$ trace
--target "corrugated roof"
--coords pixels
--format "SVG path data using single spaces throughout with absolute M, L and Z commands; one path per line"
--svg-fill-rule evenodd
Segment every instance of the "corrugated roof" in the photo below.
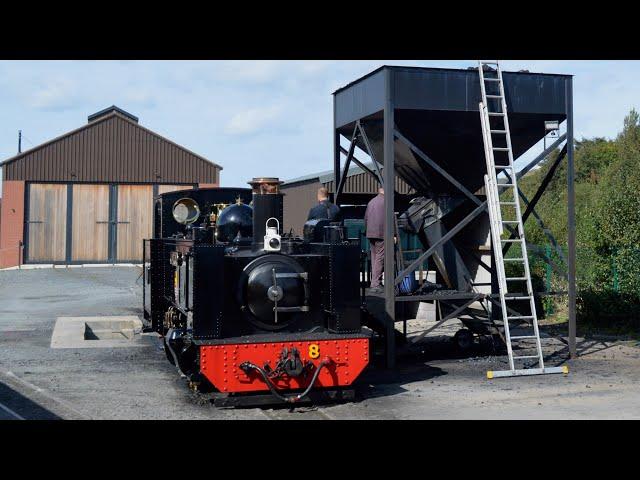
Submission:
M 356 165 L 350 168 L 346 176 L 343 193 L 376 193 L 378 186 L 377 180 L 366 171 Z M 285 181 L 282 186 L 286 189 L 288 187 L 294 187 L 309 181 L 316 180 L 327 188 L 331 192 L 335 192 L 334 177 L 334 170 L 328 170 Z M 403 194 L 410 194 L 415 192 L 402 178 L 396 175 L 395 184 L 396 191 Z M 363 164 L 371 170 L 375 172 L 375 168 L 372 162 L 367 162 Z
M 46 147 L 61 141 L 84 130 L 88 130 L 94 128 L 98 125 L 113 117 L 119 117 L 137 128 L 155 137 L 176 147 L 221 170 L 223 167 L 209 160 L 166 138 L 142 126 L 137 122 L 115 110 L 76 129 L 59 136 L 0 162 L 0 167 L 9 163 L 14 162 L 22 158 Z
M 295 184 L 305 182 L 311 180 L 317 179 L 321 183 L 325 183 L 334 180 L 334 170 L 327 170 L 321 172 L 310 174 L 303 176 L 284 181 L 283 186 L 291 186 Z M 348 177 L 359 174 L 366 171 L 356 165 L 350 168 L 347 174 L 347 178 Z M 363 164 L 373 170 L 374 168 L 372 161 Z
M 317 180 L 321 176 L 329 174 L 333 175 L 333 170 L 316 173 L 310 174 L 283 181 L 282 186 L 290 186 L 295 184 L 304 182 L 312 180 Z

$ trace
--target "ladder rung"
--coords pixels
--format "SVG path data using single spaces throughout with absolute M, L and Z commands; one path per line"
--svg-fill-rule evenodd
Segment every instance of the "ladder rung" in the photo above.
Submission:
M 509 165 L 495 165 L 495 168 L 498 169 L 513 169 L 513 167 Z
M 504 116 L 504 113 L 502 112 L 487 112 L 489 116 Z
M 507 317 L 507 320 L 520 320 L 529 319 L 533 320 L 535 318 L 532 316 L 514 316 L 510 317 Z
M 485 94 L 486 98 L 500 99 L 503 98 L 501 95 L 497 95 Z
M 499 151 L 508 152 L 510 149 L 507 147 L 493 147 L 491 148 L 495 151 Z
M 481 60 L 480 63 L 484 65 L 485 64 L 498 65 L 498 61 L 496 60 Z
M 531 339 L 536 339 L 538 338 L 534 335 L 531 335 L 527 336 L 511 336 L 510 339 L 512 340 Z
M 522 258 L 507 258 L 502 260 L 505 262 L 524 262 L 524 259 Z
M 504 186 L 505 187 L 514 187 L 517 185 L 510 183 L 500 183 L 496 186 L 500 187 Z
M 507 281 L 526 281 L 527 279 L 527 277 L 508 277 L 504 279 Z
M 505 295 L 505 300 L 529 300 L 532 298 L 529 296 L 518 296 L 506 297 Z
M 514 206 L 517 204 L 514 202 L 499 202 L 501 206 L 502 205 L 510 205 Z
M 490 130 L 490 133 L 502 134 L 506 134 L 507 133 L 506 130 Z
M 519 224 L 519 221 L 515 220 L 503 220 L 502 223 L 507 224 Z
M 534 355 L 530 356 L 514 356 L 513 358 L 514 360 L 521 359 L 537 359 L 540 357 L 537 355 Z

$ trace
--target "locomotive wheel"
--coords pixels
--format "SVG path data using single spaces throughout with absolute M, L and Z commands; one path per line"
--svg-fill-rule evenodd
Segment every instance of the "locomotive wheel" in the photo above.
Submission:
M 189 386 L 191 390 L 195 393 L 200 394 L 205 394 L 215 392 L 217 392 L 217 390 L 200 372 L 189 375 L 188 380 Z
M 197 359 L 198 351 L 196 347 L 192 344 L 185 345 L 181 337 L 176 338 L 175 345 L 170 339 L 168 343 L 166 336 L 163 341 L 165 354 L 172 365 L 176 366 L 183 376 L 188 376 L 198 371 Z
M 170 363 L 175 366 L 175 362 L 173 357 L 171 354 L 166 341 L 163 336 L 163 348 L 166 356 Z
M 468 350 L 472 347 L 474 342 L 474 338 L 473 334 L 470 330 L 466 329 L 461 329 L 456 332 L 453 339 L 456 345 L 460 350 L 464 351 Z

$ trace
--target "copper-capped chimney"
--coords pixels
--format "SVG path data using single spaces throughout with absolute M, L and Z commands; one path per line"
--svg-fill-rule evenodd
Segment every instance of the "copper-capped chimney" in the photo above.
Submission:
M 249 182 L 252 188 L 253 220 L 253 240 L 254 244 L 262 244 L 266 231 L 265 225 L 267 220 L 272 217 L 277 219 L 281 228 L 278 233 L 282 234 L 283 216 L 283 195 L 280 191 L 280 186 L 283 182 L 274 177 L 258 177 Z

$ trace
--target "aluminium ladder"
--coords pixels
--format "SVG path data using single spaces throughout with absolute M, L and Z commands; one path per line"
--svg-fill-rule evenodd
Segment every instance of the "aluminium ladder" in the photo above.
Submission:
M 487 173 L 484 177 L 495 265 L 498 278 L 499 294 L 510 370 L 487 371 L 487 378 L 558 373 L 568 373 L 567 366 L 545 368 L 529 266 L 514 163 L 502 74 L 498 61 L 479 61 L 478 69 L 479 73 L 482 101 L 479 106 L 487 168 Z M 537 355 L 513 355 L 513 340 L 535 340 Z M 529 321 L 533 331 L 526 335 L 511 336 L 509 321 L 522 320 Z M 521 254 L 518 258 L 504 258 L 502 249 L 505 243 L 519 243 Z M 530 307 L 530 315 L 520 315 L 508 306 L 508 302 L 528 300 Z M 522 265 L 523 276 L 507 277 L 505 271 L 505 262 Z M 526 294 L 509 292 L 508 288 L 509 282 L 526 282 Z M 516 368 L 515 362 L 537 358 L 539 368 Z M 511 212 L 515 211 L 515 218 L 505 220 L 506 216 L 502 206 L 512 207 Z M 513 201 L 502 201 L 500 196 L 507 191 L 513 192 Z M 505 239 L 501 238 L 506 226 L 508 232 L 518 234 L 513 238 Z M 505 173 L 507 181 L 498 183 L 497 177 L 501 173 Z M 494 138 L 500 146 L 494 146 Z M 499 163 L 494 160 L 497 155 Z

